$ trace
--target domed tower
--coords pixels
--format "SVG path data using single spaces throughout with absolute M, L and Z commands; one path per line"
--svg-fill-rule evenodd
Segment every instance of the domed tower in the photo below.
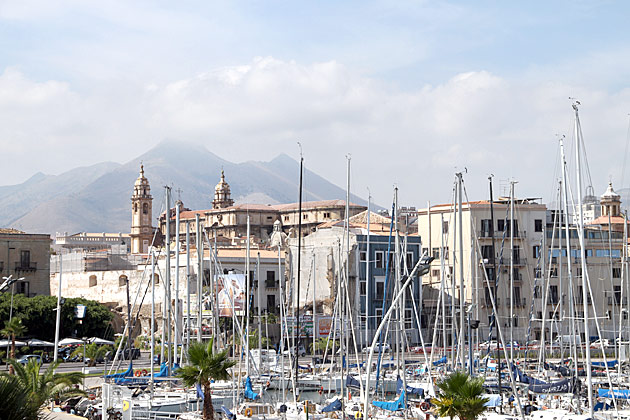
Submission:
M 621 198 L 619 194 L 614 191 L 612 186 L 612 182 L 610 182 L 606 191 L 601 197 L 600 201 L 601 207 L 601 212 L 602 216 L 608 217 L 609 215 L 612 217 L 620 216 L 620 210 Z
M 147 253 L 151 244 L 153 235 L 152 218 L 152 197 L 150 194 L 150 186 L 147 178 L 145 177 L 143 165 L 141 165 L 139 176 L 135 182 L 131 200 L 132 204 L 131 246 L 131 253 Z
M 231 194 L 229 184 L 225 180 L 224 172 L 222 169 L 220 182 L 216 185 L 215 189 L 214 198 L 212 202 L 212 209 L 220 209 L 232 206 L 234 202 L 231 198 Z

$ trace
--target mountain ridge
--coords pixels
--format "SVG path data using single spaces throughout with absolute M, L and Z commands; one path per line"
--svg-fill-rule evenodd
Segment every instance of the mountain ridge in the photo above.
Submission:
M 76 233 L 81 231 L 98 232 L 129 232 L 131 222 L 131 195 L 134 183 L 138 176 L 140 165 L 144 165 L 145 175 L 149 180 L 153 197 L 153 215 L 154 219 L 165 209 L 163 185 L 173 186 L 173 198 L 182 200 L 185 206 L 192 209 L 210 209 L 215 187 L 219 180 L 221 171 L 224 170 L 235 202 L 242 203 L 255 201 L 258 205 L 298 202 L 299 163 L 283 152 L 268 161 L 251 161 L 236 163 L 226 160 L 199 144 L 166 139 L 142 154 L 124 163 L 104 162 L 89 166 L 75 168 L 58 175 L 48 175 L 38 172 L 21 184 L 0 187 L 0 226 L 11 227 L 29 232 L 42 232 L 54 234 L 58 232 Z M 346 191 L 319 175 L 305 168 L 303 200 L 345 199 Z M 351 194 L 351 202 L 366 205 L 366 200 Z

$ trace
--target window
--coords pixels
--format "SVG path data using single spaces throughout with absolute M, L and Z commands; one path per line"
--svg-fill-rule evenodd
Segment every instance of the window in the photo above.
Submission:
M 495 279 L 495 269 L 492 267 L 485 267 L 486 274 L 489 281 L 494 281 Z
M 375 298 L 377 299 L 381 299 L 381 301 L 384 297 L 385 277 L 381 276 L 375 278 L 375 284 L 376 288 L 375 293 Z
M 414 262 L 413 253 L 411 252 L 407 252 L 406 255 L 406 267 L 410 270 L 412 270 L 414 266 Z
M 616 304 L 620 304 L 621 302 L 621 286 L 614 286 L 614 290 L 615 302 Z
M 447 234 L 449 230 L 449 222 L 447 221 L 443 221 L 442 226 L 442 232 L 443 234 Z
M 482 219 L 481 222 L 481 228 L 482 236 L 490 236 L 491 220 L 489 219 Z
M 552 267 L 550 271 L 551 271 L 551 277 L 558 277 L 558 271 L 557 267 Z
M 284 221 L 289 221 L 289 216 L 287 215 L 286 214 L 283 218 Z
M 268 270 L 266 273 L 266 287 L 268 288 L 272 288 L 276 287 L 275 273 L 276 272 L 272 270 Z
M 308 214 L 303 214 L 302 217 L 303 220 L 308 220 Z
M 134 203 L 134 213 L 137 213 L 138 211 L 138 204 L 136 203 Z
M 422 255 L 427 255 L 428 257 L 429 253 L 429 249 L 425 247 L 423 247 L 422 250 Z
M 323 217 L 327 219 L 331 218 L 331 213 L 329 212 L 324 212 L 323 215 Z
M 519 247 L 515 247 L 512 251 L 514 263 L 517 264 L 521 263 L 520 262 L 520 249 Z
M 582 275 L 582 268 L 580 267 L 576 267 L 576 275 L 577 277 L 581 277 Z
M 160 280 L 159 276 L 156 272 L 156 274 L 154 274 L 154 282 L 156 285 L 159 284 L 159 280 Z
M 554 304 L 560 303 L 559 302 L 558 289 L 558 285 L 553 285 L 549 286 L 549 303 Z
M 144 203 L 143 206 L 143 214 L 147 215 L 148 213 L 148 207 L 149 209 L 148 203 Z
M 491 293 L 489 288 L 485 287 L 484 289 L 485 293 L 485 303 L 488 307 L 489 306 L 492 304 Z
M 532 248 L 532 252 L 533 258 L 537 259 L 538 258 L 540 257 L 540 245 L 534 245 Z
M 127 276 L 123 275 L 122 274 L 119 278 L 119 287 L 127 286 L 126 285 L 128 280 Z
M 542 311 L 537 311 L 537 320 L 542 320 L 542 315 L 543 317 Z
M 366 294 L 366 281 L 360 281 L 360 294 L 361 296 L 365 296 Z
M 518 306 L 521 304 L 521 300 L 520 287 L 514 287 L 513 290 L 512 296 L 514 301 L 514 305 L 517 306 Z
M 379 323 L 382 321 L 383 313 L 383 312 L 382 308 L 375 308 L 375 312 L 376 322 Z
M 497 231 L 503 232 L 505 228 L 505 221 L 503 220 L 497 220 Z
M 542 232 L 543 230 L 543 223 L 542 219 L 535 219 L 534 222 L 534 228 L 535 232 Z
M 27 281 L 20 281 L 16 283 L 16 293 L 21 294 L 25 296 L 29 296 L 29 282 Z
M 490 245 L 485 245 L 481 246 L 481 253 L 485 263 L 488 264 L 488 263 L 493 264 L 492 251 L 492 246 Z
M 534 288 L 533 295 L 534 293 L 534 298 L 538 299 L 541 298 L 542 294 L 541 293 L 541 287 L 538 285 L 537 284 Z
M 439 260 L 440 258 L 440 248 L 439 248 L 435 247 L 437 248 L 432 248 L 432 256 L 435 260 Z
M 406 307 L 405 312 L 405 317 L 404 324 L 405 322 L 405 327 L 408 331 L 414 328 L 414 321 L 412 309 Z
M 621 278 L 621 267 L 613 267 L 612 271 L 613 277 L 614 278 Z
M 382 251 L 376 251 L 375 254 L 375 268 L 384 268 L 384 252 Z
M 559 315 L 557 311 L 550 311 L 549 314 L 549 319 L 552 320 L 559 320 Z
M 535 269 L 534 267 L 534 277 L 537 278 L 541 278 L 542 273 L 542 269 L 540 267 L 536 267 Z
M 97 285 L 97 279 L 96 275 L 90 275 L 89 278 L 89 287 L 93 287 Z
M 434 277 L 439 277 L 440 275 L 440 270 L 438 269 L 432 269 L 431 272 L 431 276 Z
M 367 252 L 365 251 L 360 251 L 360 260 L 361 262 L 365 262 L 366 260 Z
M 30 250 L 22 250 L 20 253 L 20 267 L 23 268 L 29 268 L 31 264 L 30 263 Z
M 449 259 L 449 247 L 447 246 L 442 249 L 442 254 L 444 255 L 444 259 L 447 260 Z
M 275 312 L 276 304 L 275 295 L 271 294 L 269 295 L 267 295 L 267 311 L 270 312 Z

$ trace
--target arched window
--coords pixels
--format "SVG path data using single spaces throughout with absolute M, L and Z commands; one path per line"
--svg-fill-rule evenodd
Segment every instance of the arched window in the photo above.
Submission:
M 143 214 L 148 214 L 148 207 L 149 209 L 148 203 L 144 203 L 143 206 Z
M 138 203 L 134 203 L 134 212 L 136 212 L 137 214 L 138 210 Z
M 121 275 L 119 278 L 119 287 L 121 287 L 125 286 L 128 280 L 128 277 L 125 275 Z

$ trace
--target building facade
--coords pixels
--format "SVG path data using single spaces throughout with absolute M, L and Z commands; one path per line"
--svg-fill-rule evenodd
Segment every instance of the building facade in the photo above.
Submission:
M 10 277 L 21 280 L 14 283 L 13 290 L 28 297 L 39 295 L 50 295 L 49 281 L 50 277 L 50 259 L 51 239 L 49 234 L 29 234 L 11 229 L 0 229 L 0 271 L 3 277 Z

